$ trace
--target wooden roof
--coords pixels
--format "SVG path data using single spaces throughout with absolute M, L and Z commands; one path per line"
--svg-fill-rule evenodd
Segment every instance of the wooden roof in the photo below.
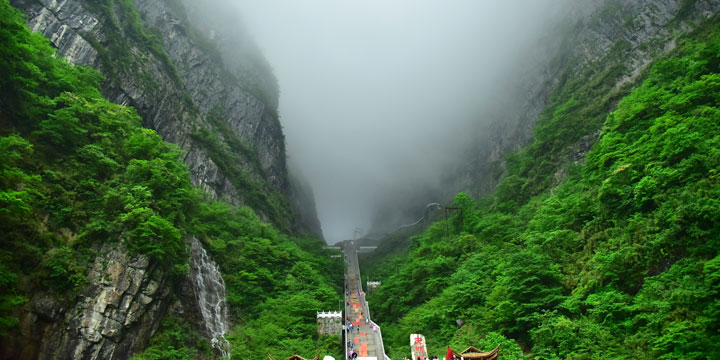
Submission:
M 454 351 L 453 352 L 458 359 L 462 357 L 467 360 L 494 360 L 498 359 L 499 351 L 501 347 L 499 344 L 496 348 L 488 352 L 484 352 L 477 348 L 471 346 L 466 349 L 462 352 L 458 353 Z

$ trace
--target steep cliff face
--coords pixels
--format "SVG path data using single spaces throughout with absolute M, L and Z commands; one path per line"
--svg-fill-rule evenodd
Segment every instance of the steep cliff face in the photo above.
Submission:
M 299 170 L 290 166 L 290 193 L 291 203 L 297 215 L 293 227 L 296 232 L 313 235 L 325 241 L 323 234 L 321 225 L 316 212 L 315 200 L 312 188 Z
M 76 0 L 54 1 L 38 1 L 18 0 L 11 3 L 26 13 L 30 28 L 45 35 L 64 57 L 74 64 L 91 66 L 99 69 L 109 78 L 104 84 L 104 95 L 113 102 L 135 107 L 143 119 L 144 126 L 154 129 L 166 140 L 177 144 L 186 151 L 185 162 L 191 170 L 193 183 L 214 197 L 235 204 L 247 204 L 280 227 L 289 228 L 291 215 L 281 204 L 278 209 L 262 208 L 252 192 L 276 193 L 274 201 L 283 202 L 288 190 L 283 133 L 274 108 L 270 107 L 249 91 L 227 71 L 221 59 L 212 56 L 199 44 L 202 35 L 191 36 L 194 30 L 172 9 L 178 6 L 172 1 L 135 1 L 135 8 L 112 2 L 100 5 L 93 2 Z M 220 158 L 227 153 L 234 155 L 235 164 L 224 164 Z
M 286 167 L 284 137 L 277 113 L 277 93 L 267 98 L 268 92 L 260 93 L 225 66 L 211 42 L 189 24 L 179 1 L 167 0 L 108 1 L 104 2 L 77 0 L 17 0 L 10 3 L 25 12 L 30 30 L 42 33 L 69 63 L 94 67 L 107 77 L 102 86 L 103 95 L 114 103 L 135 107 L 142 118 L 144 126 L 155 130 L 167 141 L 175 143 L 185 150 L 184 161 L 190 171 L 193 184 L 207 192 L 211 197 L 237 205 L 249 205 L 261 218 L 288 232 L 297 226 L 288 196 L 291 192 Z M 21 315 L 21 336 L 4 338 L 1 358 L 44 359 L 125 359 L 145 348 L 167 310 L 172 307 L 191 321 L 208 337 L 219 352 L 227 352 L 224 284 L 217 267 L 194 238 L 186 241 L 191 259 L 189 275 L 179 288 L 188 290 L 189 296 L 179 297 L 172 294 L 171 279 L 167 272 L 141 255 L 130 255 L 121 242 L 98 249 L 85 288 L 74 302 L 60 301 L 51 294 L 33 294 Z M 314 204 L 303 199 L 303 210 L 314 213 Z M 214 274 L 206 274 L 206 269 L 214 269 Z
M 160 318 L 167 309 L 169 290 L 167 286 L 167 276 L 144 256 L 128 256 L 127 250 L 120 244 L 102 246 L 87 278 L 89 285 L 82 294 L 79 301 L 70 308 L 65 308 L 51 294 L 37 294 L 27 305 L 25 315 L 21 320 L 22 337 L 3 351 L 5 358 L 12 358 L 18 356 L 23 359 L 124 359 L 146 347 L 149 338 L 156 329 Z
M 553 99 L 572 88 L 579 79 L 589 81 L 600 74 L 607 75 L 602 80 L 608 82 L 601 85 L 613 90 L 634 84 L 653 60 L 675 48 L 676 37 L 691 30 L 699 23 L 720 10 L 720 3 L 708 0 L 689 1 L 673 0 L 653 0 L 637 1 L 598 0 L 586 2 L 570 12 L 571 25 L 550 32 L 547 41 L 528 58 L 534 60 L 523 66 L 525 73 L 509 96 L 509 101 L 488 114 L 493 120 L 489 126 L 479 129 L 477 137 L 463 156 L 469 160 L 458 165 L 447 182 L 454 184 L 452 193 L 464 191 L 477 196 L 485 194 L 495 188 L 504 173 L 506 156 L 526 146 L 531 139 L 537 122 Z M 561 149 L 554 149 L 557 163 L 564 164 L 582 160 L 599 135 L 600 125 L 583 133 L 571 134 L 572 142 Z M 556 185 L 564 176 L 566 164 L 556 167 Z M 617 103 L 618 98 L 610 102 Z
M 178 9 L 181 14 L 193 27 L 205 34 L 218 44 L 219 55 L 226 66 L 250 92 L 259 98 L 271 108 L 276 109 L 278 105 L 279 89 L 277 82 L 270 66 L 262 55 L 258 47 L 250 37 L 242 22 L 234 11 L 229 11 L 226 4 L 211 2 L 203 3 L 187 0 L 181 0 L 185 10 Z M 292 228 L 295 232 L 311 234 L 323 240 L 322 230 L 318 219 L 313 191 L 310 185 L 304 178 L 301 170 L 297 167 L 288 166 L 288 195 L 294 215 Z
M 449 202 L 459 191 L 478 197 L 491 193 L 506 174 L 506 159 L 509 154 L 535 151 L 526 161 L 538 163 L 528 167 L 540 177 L 551 174 L 552 182 L 538 187 L 537 191 L 543 191 L 558 185 L 566 178 L 571 165 L 582 161 L 599 137 L 605 115 L 636 85 L 653 60 L 673 50 L 678 37 L 689 32 L 720 9 L 718 1 L 647 0 L 641 1 L 589 0 L 577 4 L 565 13 L 565 20 L 542 36 L 535 48 L 529 50 L 525 59 L 518 61 L 513 74 L 506 80 L 512 84 L 496 84 L 502 96 L 479 115 L 476 128 L 467 130 L 469 144 L 455 163 L 448 166 L 438 186 L 431 188 L 414 187 L 402 190 L 401 196 L 394 195 L 399 201 L 379 205 L 375 210 L 376 217 L 373 221 L 373 232 L 380 236 L 402 224 L 413 221 L 420 217 L 424 205 L 431 202 Z M 596 98 L 606 97 L 601 108 L 571 114 L 563 121 L 585 123 L 564 136 L 561 142 L 553 140 L 552 132 L 558 129 L 545 126 L 563 104 L 572 99 L 582 105 L 595 100 L 580 97 L 583 88 L 594 88 Z M 548 149 L 531 149 L 534 136 L 539 134 L 550 141 L 539 145 Z M 544 158 L 532 156 L 544 153 Z

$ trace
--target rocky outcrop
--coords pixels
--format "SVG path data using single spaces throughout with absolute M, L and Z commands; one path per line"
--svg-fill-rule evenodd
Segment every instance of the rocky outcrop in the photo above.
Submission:
M 313 235 L 318 238 L 325 241 L 320 222 L 316 211 L 315 200 L 312 188 L 299 170 L 292 167 L 290 169 L 290 193 L 291 205 L 296 215 L 293 226 L 294 232 Z
M 6 340 L 15 341 L 2 351 L 3 358 L 38 359 L 126 359 L 146 346 L 151 335 L 157 328 L 160 317 L 167 310 L 170 292 L 165 272 L 150 263 L 147 257 L 139 255 L 129 256 L 127 251 L 121 244 L 103 245 L 88 275 L 88 286 L 73 305 L 67 307 L 52 295 L 43 293 L 36 294 L 26 306 L 21 322 L 22 338 Z
M 223 120 L 233 132 L 249 146 L 253 147 L 267 176 L 255 174 L 258 178 L 266 181 L 270 188 L 285 193 L 287 189 L 287 174 L 285 160 L 284 137 L 280 124 L 275 114 L 276 109 L 271 108 L 228 76 L 221 59 L 215 59 L 198 47 L 195 40 L 188 35 L 189 31 L 179 18 L 163 1 L 149 0 L 136 0 L 136 8 L 144 17 L 146 24 L 158 30 L 165 45 L 164 49 L 177 68 L 186 92 L 199 112 L 204 115 L 216 108 L 225 116 Z M 251 172 L 253 168 L 249 163 L 246 167 Z M 162 121 L 157 122 L 157 128 L 162 127 Z
M 237 205 L 252 205 L 261 217 L 289 230 L 293 219 L 275 218 L 249 203 L 246 186 L 250 181 L 265 192 L 287 195 L 289 191 L 283 133 L 277 114 L 277 99 L 263 99 L 235 77 L 207 47 L 202 38 L 179 13 L 180 0 L 146 0 L 103 2 L 88 0 L 12 0 L 11 4 L 25 12 L 30 29 L 44 35 L 69 63 L 94 67 L 107 76 L 102 85 L 103 95 L 114 103 L 135 107 L 142 118 L 143 126 L 156 130 L 165 140 L 176 144 L 185 151 L 184 161 L 189 168 L 194 185 L 203 189 L 212 197 Z M 176 302 L 168 273 L 143 257 L 130 256 L 124 247 L 117 245 L 103 245 L 98 251 L 88 278 L 88 285 L 76 301 L 62 303 L 49 294 L 35 294 L 22 314 L 22 337 L 3 339 L 3 344 L 11 345 L 0 351 L 1 359 L 126 359 L 145 348 L 170 304 Z M 198 328 L 217 344 L 220 352 L 226 351 L 222 336 L 228 324 L 217 319 L 223 318 L 225 294 L 219 291 L 219 272 L 196 239 L 188 244 L 191 270 L 186 283 L 190 294 L 198 295 L 180 305 L 187 315 L 198 314 Z M 218 157 L 232 153 L 232 161 Z
M 674 28 L 683 31 L 689 31 L 702 21 L 720 11 L 720 2 L 709 0 L 686 1 L 678 0 L 648 0 L 638 1 L 594 0 L 585 2 L 571 12 L 574 24 L 568 29 L 560 29 L 548 36 L 548 41 L 527 58 L 535 62 L 524 64 L 523 69 L 528 69 L 519 84 L 508 97 L 511 101 L 500 106 L 487 116 L 494 119 L 489 126 L 479 129 L 477 136 L 463 156 L 468 161 L 460 163 L 446 182 L 452 184 L 453 192 L 464 191 L 478 196 L 492 191 L 504 173 L 504 156 L 525 146 L 530 141 L 535 124 L 541 112 L 549 103 L 552 94 L 564 80 L 576 76 L 591 67 L 597 66 L 599 71 L 604 71 L 617 64 L 605 58 L 620 43 L 625 50 L 619 59 L 626 70 L 625 75 L 618 79 L 615 89 L 627 83 L 634 83 L 652 60 L 676 47 Z M 563 156 L 569 161 L 576 161 L 577 148 L 590 148 L 598 135 L 592 136 L 596 129 L 591 134 L 579 134 L 579 143 L 569 147 Z M 558 169 L 558 174 L 562 174 L 564 169 Z
M 720 11 L 720 2 L 709 0 L 652 0 L 632 1 L 610 0 L 588 0 L 576 3 L 565 13 L 566 20 L 542 35 L 535 48 L 529 50 L 524 59 L 517 62 L 506 84 L 497 84 L 499 95 L 494 96 L 494 102 L 483 109 L 476 128 L 465 130 L 467 146 L 454 163 L 446 165 L 438 186 L 430 188 L 416 185 L 393 191 L 392 202 L 381 203 L 374 210 L 372 232 L 378 236 L 420 216 L 418 212 L 428 202 L 450 202 L 459 191 L 478 197 L 491 193 L 505 174 L 505 156 L 524 148 L 531 141 L 536 123 L 550 102 L 552 95 L 560 89 L 568 79 L 584 78 L 584 72 L 592 68 L 600 73 L 620 64 L 624 70 L 614 85 L 615 90 L 626 84 L 634 84 L 653 60 L 675 48 L 677 36 L 693 29 L 704 20 Z M 581 162 L 599 137 L 599 129 L 595 128 L 584 134 L 574 134 L 577 140 L 557 155 L 566 162 L 554 171 L 551 187 L 561 184 L 567 177 L 569 163 Z M 622 47 L 621 55 L 609 60 L 608 55 L 618 46 Z
M 283 132 L 276 114 L 277 98 L 272 109 L 234 78 L 226 69 L 221 59 L 214 57 L 202 48 L 189 25 L 176 13 L 177 1 L 136 0 L 134 5 L 144 21 L 142 26 L 152 29 L 160 38 L 163 49 L 154 49 L 153 41 L 133 38 L 146 35 L 133 34 L 126 30 L 132 27 L 133 18 L 117 4 L 109 10 L 85 0 L 12 0 L 11 4 L 23 10 L 27 16 L 30 29 L 43 33 L 59 52 L 73 64 L 92 66 L 104 73 L 108 80 L 103 83 L 103 94 L 113 102 L 134 107 L 142 117 L 144 126 L 156 130 L 164 139 L 180 146 L 186 153 L 184 160 L 190 169 L 193 183 L 214 197 L 238 205 L 246 203 L 243 189 L 213 161 L 211 151 L 207 145 L 193 140 L 193 135 L 203 128 L 216 136 L 220 147 L 232 148 L 226 139 L 231 136 L 240 139 L 253 154 L 245 156 L 239 166 L 255 181 L 262 184 L 267 190 L 288 194 L 288 185 Z M 118 54 L 108 53 L 114 42 L 123 42 L 124 59 L 112 59 Z M 230 129 L 230 134 L 219 133 L 216 125 L 207 120 L 211 110 L 224 129 Z M 255 155 L 261 167 L 256 167 Z

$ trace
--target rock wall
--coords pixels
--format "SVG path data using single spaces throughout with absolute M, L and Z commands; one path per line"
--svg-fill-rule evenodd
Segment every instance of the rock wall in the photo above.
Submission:
M 101 255 L 96 258 L 88 275 L 88 286 L 73 304 L 69 307 L 57 300 L 54 295 L 43 293 L 36 294 L 26 305 L 20 323 L 22 338 L 4 338 L 0 359 L 126 359 L 147 346 L 150 337 L 157 329 L 160 317 L 166 312 L 169 302 L 170 289 L 167 285 L 168 279 L 165 273 L 149 262 L 145 256 L 130 256 L 120 243 L 104 245 L 99 251 Z
M 509 102 L 487 116 L 494 118 L 490 125 L 478 129 L 475 137 L 463 156 L 466 161 L 459 163 L 445 183 L 452 184 L 450 193 L 443 194 L 446 198 L 462 190 L 478 197 L 493 190 L 504 174 L 504 157 L 524 147 L 531 140 L 534 126 L 541 112 L 549 103 L 551 95 L 564 79 L 575 77 L 589 67 L 599 65 L 602 72 L 615 64 L 605 61 L 605 57 L 618 42 L 625 42 L 628 46 L 622 60 L 628 70 L 626 75 L 617 82 L 616 88 L 635 81 L 655 58 L 672 50 L 676 45 L 672 25 L 676 25 L 684 31 L 688 31 L 720 10 L 720 2 L 711 0 L 684 1 L 680 0 L 652 0 L 630 1 L 608 0 L 590 0 L 580 3 L 568 13 L 573 22 L 569 28 L 559 29 L 549 35 L 546 42 L 526 58 L 533 59 L 524 65 L 525 73 L 518 85 L 511 93 Z M 582 138 L 578 143 L 568 148 L 565 157 L 569 160 L 584 158 L 584 154 L 592 147 L 599 134 L 597 129 Z
M 291 204 L 295 212 L 296 216 L 293 226 L 294 231 L 298 233 L 309 234 L 315 236 L 324 241 L 325 241 L 323 234 L 321 225 L 316 212 L 315 200 L 312 188 L 299 170 L 291 167 L 289 180 L 290 182 L 290 194 Z
M 578 76 L 590 67 L 597 67 L 599 73 L 616 65 L 605 58 L 615 45 L 623 42 L 627 48 L 620 60 L 627 74 L 616 82 L 615 89 L 627 83 L 634 83 L 653 60 L 675 48 L 675 38 L 680 34 L 691 30 L 704 20 L 720 11 L 720 2 L 711 0 L 641 0 L 633 1 L 611 0 L 586 0 L 576 2 L 568 9 L 564 21 L 541 36 L 534 49 L 526 49 L 524 60 L 518 61 L 513 74 L 506 84 L 497 84 L 499 95 L 495 95 L 496 102 L 481 111 L 475 128 L 465 129 L 467 146 L 454 163 L 447 165 L 437 187 L 423 187 L 417 186 L 393 193 L 393 203 L 378 204 L 374 212 L 371 234 L 378 237 L 402 224 L 419 218 L 424 205 L 431 202 L 450 202 L 459 191 L 478 197 L 483 196 L 493 191 L 505 173 L 505 157 L 527 146 L 532 139 L 534 127 L 543 110 L 550 104 L 551 95 L 567 80 Z M 581 162 L 600 134 L 600 129 L 594 129 L 586 134 L 579 134 L 577 143 L 570 145 L 561 156 L 568 162 Z M 567 165 L 556 170 L 553 181 L 554 186 L 561 183 L 567 175 Z
M 215 197 L 237 205 L 244 204 L 243 189 L 236 186 L 211 158 L 207 149 L 192 140 L 193 133 L 203 128 L 213 132 L 214 128 L 206 119 L 212 109 L 223 115 L 220 120 L 239 138 L 256 153 L 262 169 L 255 169 L 251 158 L 241 165 L 254 180 L 264 183 L 268 190 L 288 194 L 288 185 L 283 133 L 274 108 L 269 107 L 228 74 L 221 60 L 213 57 L 204 50 L 191 35 L 192 31 L 170 5 L 173 1 L 137 0 L 135 6 L 145 26 L 152 28 L 162 41 L 163 50 L 170 59 L 165 59 L 123 30 L 131 25 L 117 6 L 108 13 L 98 12 L 90 0 L 14 0 L 10 3 L 24 11 L 31 30 L 41 32 L 70 63 L 94 67 L 105 73 L 108 79 L 103 85 L 103 94 L 113 102 L 135 107 L 143 119 L 143 126 L 156 130 L 166 141 L 173 142 L 186 151 L 185 162 L 191 170 L 193 183 Z M 117 30 L 129 47 L 127 51 L 140 60 L 126 69 L 120 64 L 109 66 L 102 52 L 119 39 L 112 32 Z M 215 133 L 221 142 L 228 136 Z M 118 29 L 111 29 L 114 23 L 119 24 Z
M 142 117 L 144 126 L 156 130 L 165 140 L 176 144 L 185 151 L 184 161 L 190 170 L 193 183 L 215 198 L 239 205 L 247 204 L 246 190 L 214 161 L 208 145 L 196 140 L 197 133 L 204 130 L 216 138 L 220 146 L 238 154 L 240 170 L 267 193 L 274 192 L 287 196 L 290 192 L 285 158 L 284 137 L 277 115 L 277 99 L 265 102 L 227 71 L 221 59 L 212 55 L 178 12 L 179 0 L 135 0 L 132 14 L 122 7 L 124 2 L 100 2 L 92 0 L 11 0 L 11 4 L 25 12 L 31 30 L 44 34 L 69 63 L 94 67 L 107 76 L 102 85 L 103 95 L 113 102 L 134 107 Z M 121 244 L 100 247 L 88 279 L 88 286 L 78 298 L 72 301 L 59 301 L 50 294 L 35 294 L 23 311 L 21 321 L 22 337 L 2 339 L 1 359 L 126 359 L 145 348 L 167 310 L 178 298 L 167 274 L 143 257 L 131 257 Z M 203 314 L 202 301 L 194 299 L 178 306 L 190 317 Z M 196 240 L 194 246 L 188 246 L 191 257 L 205 255 L 203 259 L 191 259 L 190 263 L 210 262 Z M 256 208 L 261 217 L 287 229 L 291 229 L 293 220 L 272 218 Z M 218 338 L 213 331 L 199 327 L 211 338 Z M 132 30 L 137 21 L 145 31 Z M 234 148 L 238 139 L 243 142 L 243 149 Z M 192 271 L 189 277 L 199 278 Z

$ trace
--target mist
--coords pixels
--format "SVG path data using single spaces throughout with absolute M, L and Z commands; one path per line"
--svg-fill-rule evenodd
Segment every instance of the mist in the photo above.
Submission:
M 286 136 L 288 161 L 301 170 L 313 188 L 319 217 L 328 243 L 353 238 L 356 227 L 369 232 L 376 210 L 420 193 L 436 194 L 449 164 L 460 162 L 464 147 L 478 137 L 479 125 L 493 121 L 487 109 L 508 102 L 506 96 L 528 66 L 529 49 L 536 47 L 553 23 L 565 13 L 570 0 L 514 0 L 492 1 L 471 0 L 403 1 L 374 0 L 358 1 L 213 0 L 209 3 L 227 10 L 225 19 L 234 19 L 250 33 L 275 74 L 280 90 L 279 111 Z M 442 203 L 450 199 L 431 199 Z

